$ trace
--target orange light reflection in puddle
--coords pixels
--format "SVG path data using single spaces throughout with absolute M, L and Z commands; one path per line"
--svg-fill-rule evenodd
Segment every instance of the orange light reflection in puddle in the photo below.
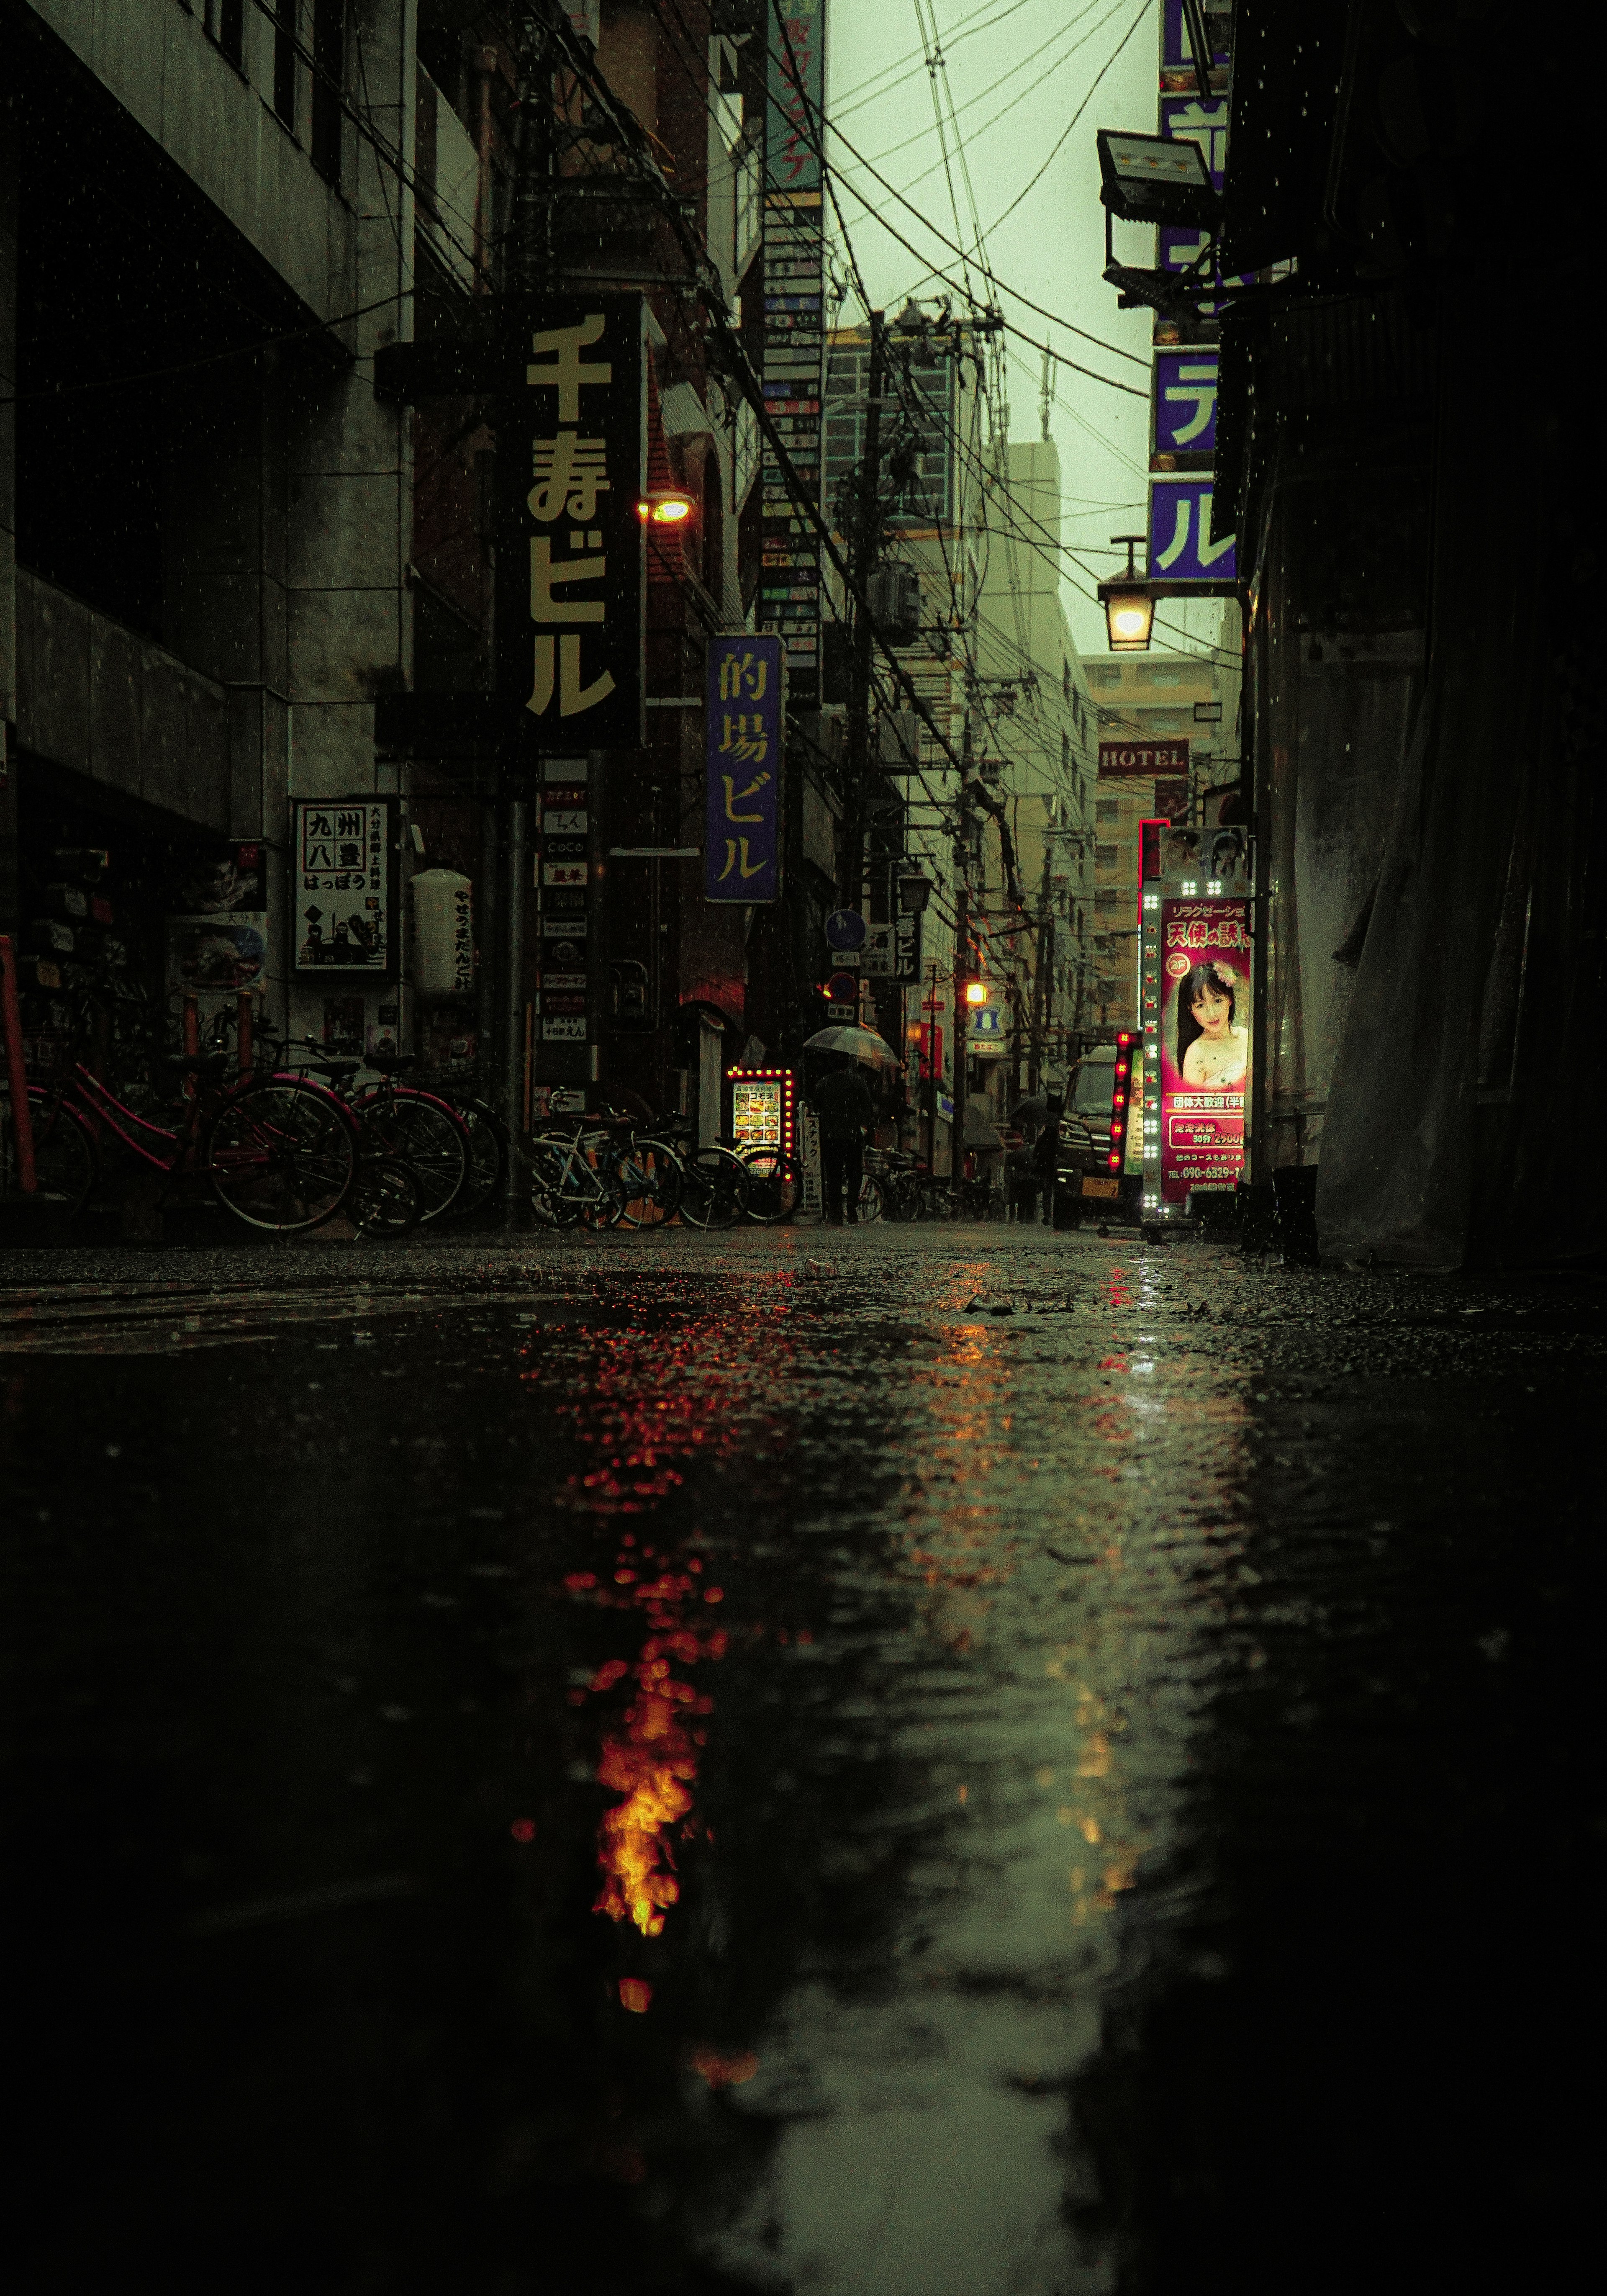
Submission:
M 636 1660 L 610 1659 L 570 1698 L 576 1706 L 631 1680 L 630 1702 L 604 1723 L 595 1776 L 620 1797 L 598 1826 L 598 1862 L 603 1877 L 593 1910 L 656 1939 L 680 1895 L 674 1844 L 701 1833 L 693 1794 L 713 1699 L 684 1677 L 693 1666 L 725 1656 L 727 1634 L 697 1624 L 699 1610 L 722 1602 L 723 1589 L 701 1583 L 702 1558 L 670 1561 L 644 1541 L 643 1528 L 623 1530 L 611 1566 L 569 1573 L 563 1583 L 572 1597 L 640 1618 L 648 1630 Z M 687 1332 L 671 1347 L 644 1345 L 644 1333 L 610 1334 L 583 1401 L 559 1404 L 576 1421 L 581 1439 L 601 1453 L 591 1470 L 568 1480 L 568 1505 L 590 1516 L 641 1516 L 679 1488 L 685 1463 L 734 1447 L 749 1384 L 747 1357 L 733 1354 L 727 1332 Z M 627 2001 L 621 1980 L 621 2005 L 645 2012 L 652 1988 Z

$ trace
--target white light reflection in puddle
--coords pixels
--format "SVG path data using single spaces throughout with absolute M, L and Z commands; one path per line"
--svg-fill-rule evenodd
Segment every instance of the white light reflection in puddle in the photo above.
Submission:
M 1098 2048 L 1107 1995 L 1124 1957 L 1127 1909 L 1167 1870 L 1180 1839 L 1188 1768 L 1241 1542 L 1236 1512 L 1245 1414 L 1230 1374 L 1185 1341 L 1173 1357 L 1151 1335 L 1130 1355 L 1131 1290 L 1119 1275 L 1106 1292 L 1109 1323 L 1005 1331 L 956 1318 L 916 1346 L 886 1394 L 865 1473 L 888 1452 L 921 1463 L 893 1502 L 863 1517 L 867 1554 L 892 1546 L 906 1602 L 905 1632 L 881 1670 L 906 1769 L 906 1808 L 890 1796 L 881 1823 L 922 1835 L 892 1916 L 891 1948 L 871 1972 L 818 1973 L 793 1986 L 755 2044 L 760 2070 L 731 2100 L 779 2131 L 767 2175 L 733 2225 L 707 2243 L 718 2263 L 762 2286 L 948 2296 L 1079 2296 L 1109 2287 L 1107 2259 L 1078 2250 L 1066 2207 L 1087 2179 L 1069 2124 L 1065 2087 Z

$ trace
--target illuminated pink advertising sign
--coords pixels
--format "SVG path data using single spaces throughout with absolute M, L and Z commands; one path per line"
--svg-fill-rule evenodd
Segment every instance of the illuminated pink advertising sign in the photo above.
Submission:
M 1245 1100 L 1250 1075 L 1251 996 L 1248 901 L 1241 897 L 1166 898 L 1161 905 L 1161 1193 L 1164 1201 L 1180 1204 L 1191 1193 L 1232 1191 L 1237 1185 L 1243 1159 Z

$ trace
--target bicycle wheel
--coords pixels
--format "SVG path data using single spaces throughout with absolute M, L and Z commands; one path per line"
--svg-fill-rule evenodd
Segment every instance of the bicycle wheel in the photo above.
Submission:
M 418 1226 L 422 1211 L 422 1197 L 417 1177 L 410 1166 L 393 1157 L 360 1156 L 347 1201 L 347 1210 L 355 1226 L 365 1234 L 392 1235 L 407 1233 Z
M 453 1206 L 467 1176 L 471 1153 L 467 1131 L 455 1111 L 436 1095 L 408 1086 L 380 1087 L 357 1098 L 352 1104 L 361 1130 L 365 1153 L 398 1158 L 411 1167 L 419 1180 L 422 1203 L 422 1219 L 439 1218 Z
M 224 1100 L 210 1121 L 202 1148 L 202 1162 L 217 1201 L 246 1225 L 278 1233 L 301 1232 L 324 1223 L 342 1205 L 350 1186 L 357 1161 L 356 1128 L 347 1110 L 325 1088 L 283 1073 L 235 1091 Z
M 537 1136 L 530 1141 L 528 1160 L 530 1175 L 530 1201 L 533 1215 L 543 1226 L 567 1228 L 579 1218 L 580 1201 L 569 1186 L 570 1140 Z
M 80 1209 L 96 1179 L 99 1161 L 94 1134 L 74 1110 L 38 1086 L 29 1086 L 28 1095 L 33 1145 L 36 1188 L 26 1195 L 21 1188 L 9 1090 L 0 1094 L 0 1201 L 45 1203 L 70 1215 Z
M 685 1166 L 685 1185 L 681 1206 L 683 1218 L 701 1229 L 726 1229 L 746 1212 L 750 1195 L 750 1178 L 747 1166 L 732 1151 L 712 1145 L 695 1151 Z
M 466 1097 L 455 1103 L 455 1111 L 466 1135 L 468 1144 L 468 1168 L 461 1188 L 448 1208 L 448 1216 L 454 1218 L 464 1218 L 481 1208 L 496 1192 L 505 1173 L 507 1159 L 506 1136 L 499 1118 L 483 1101 Z
M 803 1195 L 803 1169 L 798 1160 L 777 1148 L 752 1150 L 745 1159 L 749 1174 L 749 1198 L 745 1217 L 758 1224 L 774 1225 L 792 1219 Z
M 611 1167 L 593 1168 L 582 1165 L 579 1176 L 591 1184 L 590 1193 L 581 1194 L 578 1201 L 578 1215 L 585 1226 L 593 1230 L 611 1228 L 619 1225 L 625 1214 L 627 1202 L 624 1187 L 617 1172 Z
M 614 1168 L 625 1193 L 625 1222 L 632 1227 L 653 1227 L 668 1223 L 682 1204 L 685 1177 L 679 1158 L 663 1142 L 639 1138 L 623 1152 Z
M 858 1224 L 871 1224 L 881 1219 L 883 1212 L 883 1197 L 881 1185 L 874 1177 L 866 1174 L 862 1180 L 856 1209 Z

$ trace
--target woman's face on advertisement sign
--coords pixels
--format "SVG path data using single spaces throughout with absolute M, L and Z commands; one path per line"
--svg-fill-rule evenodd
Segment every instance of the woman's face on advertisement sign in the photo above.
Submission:
M 1192 1004 L 1193 1017 L 1204 1037 L 1219 1040 L 1227 1035 L 1231 1007 L 1229 996 L 1225 991 L 1212 985 L 1203 987 Z

